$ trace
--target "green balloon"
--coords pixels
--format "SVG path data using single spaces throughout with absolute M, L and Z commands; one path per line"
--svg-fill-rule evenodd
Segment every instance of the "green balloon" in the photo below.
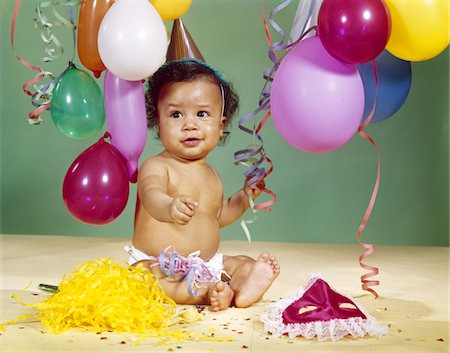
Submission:
M 51 103 L 50 112 L 53 121 L 57 128 L 64 134 L 69 137 L 77 139 L 81 139 L 89 137 L 100 131 L 105 121 L 104 103 L 103 96 L 100 88 L 90 75 L 71 64 L 67 70 L 58 81 L 53 91 L 53 95 Z

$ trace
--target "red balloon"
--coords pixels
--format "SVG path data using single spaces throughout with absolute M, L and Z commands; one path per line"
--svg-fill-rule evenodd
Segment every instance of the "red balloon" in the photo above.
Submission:
M 63 199 L 66 207 L 73 217 L 80 221 L 91 224 L 98 225 L 106 224 L 111 222 L 121 214 L 127 204 L 129 193 L 128 175 L 124 158 L 116 148 L 102 138 L 97 142 L 84 151 L 77 157 L 68 170 L 65 176 L 63 186 Z
M 318 14 L 318 33 L 323 44 L 326 50 L 337 59 L 352 64 L 358 64 L 366 62 L 376 58 L 385 48 L 390 36 L 391 28 L 391 21 L 389 11 L 383 0 L 324 0 Z

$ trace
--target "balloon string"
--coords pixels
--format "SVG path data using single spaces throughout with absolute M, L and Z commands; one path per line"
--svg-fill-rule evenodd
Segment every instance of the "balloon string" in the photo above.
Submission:
M 262 128 L 270 116 L 269 104 L 270 98 L 270 89 L 269 84 L 272 79 L 272 73 L 276 70 L 273 68 L 269 68 L 262 74 L 265 80 L 265 84 L 261 92 L 258 106 L 256 109 L 240 119 L 238 125 L 241 130 L 251 135 L 254 139 L 253 148 L 242 150 L 235 153 L 235 158 L 240 162 L 250 162 L 250 166 L 244 174 L 248 177 L 250 177 L 249 184 L 256 184 L 259 189 L 266 192 L 270 190 L 262 186 L 264 178 L 268 176 L 273 169 L 273 165 L 269 158 L 265 154 L 263 141 L 260 132 Z M 291 0 L 288 0 L 272 9 L 270 14 L 269 21 L 281 38 L 278 42 L 273 43 L 267 24 L 264 11 L 264 7 L 262 8 L 263 14 L 264 28 L 268 39 L 269 47 L 268 55 L 271 61 L 278 66 L 278 60 L 276 52 L 283 49 L 283 43 L 285 38 L 285 34 L 277 23 L 273 20 L 273 16 L 291 3 Z M 244 123 L 252 118 L 265 109 L 267 112 L 256 128 L 251 129 L 244 126 Z M 270 161 L 270 169 L 266 172 L 265 168 L 259 168 L 259 165 L 264 162 Z M 260 209 L 265 209 L 261 205 L 256 205 Z M 275 194 L 271 191 L 270 195 Z M 260 158 L 253 158 L 257 156 Z
M 11 45 L 14 53 L 19 62 L 26 67 L 35 71 L 39 73 L 32 79 L 27 81 L 22 85 L 22 89 L 25 94 L 29 96 L 34 97 L 37 93 L 33 92 L 28 89 L 30 86 L 34 85 L 41 80 L 47 77 L 52 77 L 51 73 L 45 71 L 41 68 L 35 65 L 28 62 L 20 57 L 17 53 L 15 49 L 15 30 L 16 22 L 21 3 L 20 0 L 16 0 L 14 7 L 12 20 L 11 25 L 11 30 L 10 35 Z M 39 98 L 43 97 L 46 100 L 41 104 L 32 101 L 33 105 L 38 104 L 37 108 L 33 110 L 28 113 L 28 122 L 33 125 L 37 125 L 42 122 L 41 113 L 46 110 L 50 107 L 50 103 L 48 95 L 47 96 L 44 92 Z
M 246 177 L 246 182 L 250 185 L 255 185 L 261 191 L 271 196 L 271 200 L 257 204 L 250 202 L 253 215 L 253 219 L 241 221 L 241 226 L 250 242 L 250 234 L 246 225 L 255 221 L 257 216 L 257 210 L 263 210 L 270 211 L 271 207 L 276 201 L 276 193 L 266 187 L 264 180 L 273 170 L 273 164 L 270 158 L 268 158 L 264 150 L 264 143 L 260 131 L 269 118 L 270 114 L 269 104 L 270 100 L 270 89 L 269 84 L 272 80 L 273 73 L 279 64 L 277 56 L 277 51 L 284 49 L 283 45 L 285 37 L 285 34 L 279 25 L 273 20 L 273 16 L 291 3 L 291 0 L 287 0 L 271 10 L 269 21 L 272 26 L 282 39 L 277 42 L 273 43 L 264 13 L 264 7 L 262 8 L 263 14 L 264 27 L 268 40 L 269 48 L 268 55 L 270 60 L 274 63 L 274 67 L 269 68 L 264 71 L 263 76 L 265 83 L 260 94 L 258 107 L 243 117 L 239 119 L 238 126 L 242 131 L 252 136 L 253 140 L 253 144 L 246 149 L 238 150 L 234 155 L 236 161 L 235 164 L 243 165 L 248 168 L 243 172 Z M 267 110 L 267 112 L 255 129 L 255 123 L 252 129 L 245 126 L 246 122 L 253 118 L 261 112 Z M 269 170 L 261 166 L 264 162 L 269 164 Z
M 72 30 L 74 46 L 73 45 L 74 50 L 76 41 L 75 28 L 76 28 L 73 13 L 73 6 L 79 3 L 68 0 L 64 2 L 52 0 L 53 1 L 46 1 L 39 3 L 36 9 L 37 16 L 34 20 L 36 28 L 39 29 L 41 38 L 46 45 L 45 50 L 46 55 L 41 59 L 45 62 L 50 62 L 60 57 L 64 52 L 64 48 L 62 44 L 54 34 L 52 30 L 54 26 L 63 26 Z M 63 5 L 68 7 L 70 21 L 65 18 L 58 12 L 56 8 L 59 5 Z M 44 13 L 45 8 L 51 8 L 56 20 L 50 21 Z M 73 51 L 72 60 L 73 60 L 75 50 Z
M 17 19 L 21 3 L 21 0 L 16 0 L 14 7 L 11 25 L 11 31 L 10 35 L 11 45 L 14 53 L 19 62 L 26 67 L 37 72 L 37 75 L 32 79 L 27 81 L 22 85 L 22 89 L 25 94 L 31 97 L 31 103 L 36 108 L 28 113 L 28 122 L 32 125 L 39 125 L 42 121 L 41 113 L 49 109 L 51 102 L 53 89 L 56 83 L 65 72 L 65 71 L 55 78 L 52 73 L 44 70 L 40 67 L 28 62 L 18 55 L 15 49 L 15 31 Z M 48 2 L 46 3 L 41 3 L 36 10 L 38 15 L 37 19 L 35 19 L 35 24 L 41 23 L 44 28 L 49 29 L 54 25 L 47 21 L 45 15 L 43 15 L 42 8 L 54 2 Z M 53 43 L 58 47 L 60 44 L 56 37 L 49 35 L 44 31 L 41 36 L 45 43 Z M 71 19 L 70 23 L 74 34 L 74 50 L 75 48 L 75 28 L 72 5 L 76 4 L 68 0 L 67 5 L 69 9 Z M 50 61 L 55 58 L 54 49 L 45 48 L 47 56 L 43 58 L 44 63 Z M 55 9 L 53 13 L 63 25 L 68 26 L 67 22 Z M 38 84 L 42 79 L 51 78 L 51 82 L 47 84 Z M 34 92 L 29 89 L 32 85 L 34 88 Z M 60 4 L 56 2 L 54 4 Z
M 286 53 L 278 59 L 278 52 L 286 50 L 296 44 L 307 35 L 310 31 L 315 29 L 315 27 L 311 28 L 306 32 L 295 42 L 288 45 L 284 45 L 286 35 L 273 18 L 273 16 L 288 6 L 292 0 L 287 0 L 271 10 L 268 21 L 267 21 L 263 5 L 262 12 L 263 24 L 269 48 L 268 53 L 269 58 L 272 62 L 273 66 L 266 69 L 263 73 L 263 77 L 265 82 L 260 95 L 258 107 L 238 121 L 238 127 L 246 133 L 251 135 L 253 139 L 253 144 L 248 148 L 235 152 L 236 163 L 247 167 L 243 174 L 247 177 L 247 182 L 251 185 L 255 184 L 258 189 L 271 196 L 271 200 L 257 204 L 250 203 L 254 217 L 250 220 L 244 220 L 240 223 L 248 239 L 250 239 L 247 223 L 253 223 L 257 215 L 256 210 L 265 210 L 270 211 L 272 205 L 276 203 L 277 196 L 275 192 L 265 187 L 264 179 L 273 171 L 273 164 L 271 160 L 264 151 L 263 142 L 260 132 L 262 128 L 271 116 L 270 107 L 270 87 L 274 75 Z M 243 124 L 264 110 L 268 110 L 263 118 L 258 124 L 256 128 L 250 129 Z M 274 43 L 267 23 L 269 22 L 273 29 L 277 32 L 281 39 Z M 271 167 L 268 170 L 260 165 L 265 162 Z
M 372 64 L 375 81 L 375 95 L 372 109 L 367 118 L 360 126 L 358 129 L 358 134 L 373 145 L 376 150 L 378 155 L 377 174 L 375 183 L 369 203 L 362 220 L 357 231 L 357 239 L 359 243 L 365 250 L 359 257 L 359 262 L 361 267 L 369 271 L 361 276 L 362 289 L 372 293 L 378 299 L 378 293 L 373 289 L 371 287 L 379 285 L 379 280 L 368 280 L 379 273 L 379 269 L 377 267 L 368 265 L 362 261 L 376 252 L 376 245 L 367 243 L 361 241 L 362 234 L 366 226 L 373 209 L 376 200 L 380 182 L 381 153 L 376 143 L 368 134 L 363 131 L 368 125 L 372 119 L 374 115 L 376 107 L 376 99 L 378 88 L 378 80 L 377 69 L 375 60 L 372 60 Z

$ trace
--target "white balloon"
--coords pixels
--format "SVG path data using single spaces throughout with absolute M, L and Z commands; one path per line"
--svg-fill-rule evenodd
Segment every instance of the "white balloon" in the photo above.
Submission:
M 132 81 L 142 80 L 150 76 L 164 63 L 168 45 L 168 37 L 164 23 L 158 12 L 148 0 L 117 0 L 109 9 L 103 19 L 98 34 L 98 48 L 101 59 L 108 70 L 121 79 Z

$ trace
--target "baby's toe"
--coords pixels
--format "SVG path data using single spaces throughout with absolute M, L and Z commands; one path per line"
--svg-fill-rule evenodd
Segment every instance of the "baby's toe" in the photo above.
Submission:
M 257 261 L 262 261 L 267 262 L 269 260 L 270 256 L 270 254 L 266 252 L 263 252 L 258 256 Z
M 217 294 L 225 289 L 225 285 L 224 282 L 220 282 L 222 281 L 215 283 L 215 290 L 214 290 Z

